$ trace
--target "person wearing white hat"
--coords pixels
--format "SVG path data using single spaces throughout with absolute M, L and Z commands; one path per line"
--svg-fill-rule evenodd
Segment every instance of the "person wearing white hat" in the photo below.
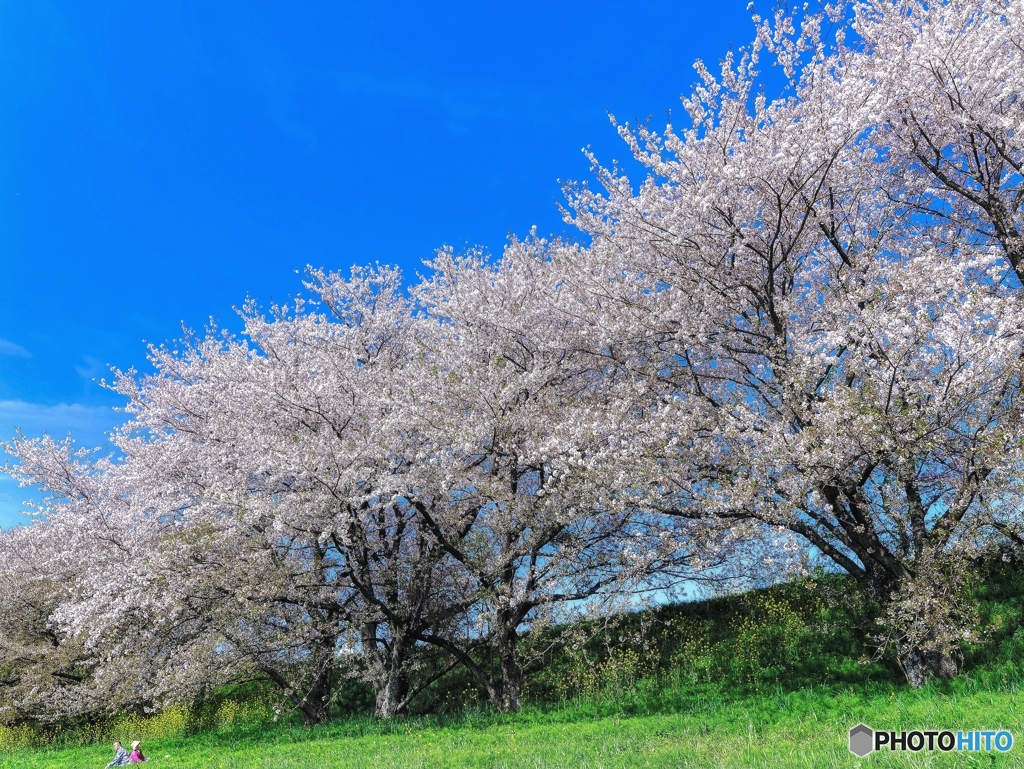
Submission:
M 142 763 L 148 761 L 149 759 L 143 755 L 141 748 L 141 741 L 137 740 L 132 742 L 132 752 L 129 759 L 134 763 Z

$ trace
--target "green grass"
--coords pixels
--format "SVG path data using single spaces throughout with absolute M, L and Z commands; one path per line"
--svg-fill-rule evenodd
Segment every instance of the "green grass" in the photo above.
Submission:
M 682 712 L 631 716 L 605 715 L 608 703 L 578 703 L 551 710 L 529 709 L 517 715 L 467 714 L 452 719 L 414 718 L 385 723 L 359 718 L 309 729 L 271 724 L 264 728 L 251 723 L 191 737 L 156 739 L 146 742 L 153 769 L 194 769 L 220 767 L 236 769 L 340 769 L 344 767 L 573 767 L 770 767 L 921 766 L 1024 766 L 1024 705 L 1017 691 L 977 691 L 969 678 L 954 687 L 916 691 L 882 686 L 867 694 L 851 689 L 815 689 L 754 695 L 737 701 L 696 697 Z M 885 729 L 942 728 L 961 729 L 1008 728 L 1019 742 L 1009 753 L 943 754 L 877 754 L 858 760 L 846 749 L 847 729 L 860 721 Z M 22 769 L 60 769 L 104 766 L 112 754 L 107 745 L 72 748 L 23 750 L 0 758 L 0 766 Z
M 281 695 L 259 683 L 223 688 L 192 708 L 173 708 L 147 716 L 127 714 L 50 725 L 0 726 L 0 767 L 7 769 L 101 768 L 112 758 L 111 740 L 143 739 L 154 769 L 404 767 L 753 767 L 1024 766 L 1024 652 L 1024 569 L 997 564 L 972 597 L 980 608 L 983 641 L 964 647 L 965 676 L 917 691 L 907 688 L 891 655 L 871 656 L 874 611 L 840 578 L 829 577 L 620 617 L 609 625 L 578 625 L 579 633 L 553 645 L 542 637 L 535 646 L 545 651 L 531 661 L 525 711 L 510 717 L 492 713 L 468 673 L 458 669 L 426 691 L 410 717 L 384 722 L 372 719 L 372 690 L 357 680 L 342 683 L 328 723 L 305 729 L 295 713 L 272 719 Z M 859 760 L 846 749 L 848 729 L 861 721 L 877 729 L 1008 729 L 1018 742 L 1009 753 L 881 753 Z

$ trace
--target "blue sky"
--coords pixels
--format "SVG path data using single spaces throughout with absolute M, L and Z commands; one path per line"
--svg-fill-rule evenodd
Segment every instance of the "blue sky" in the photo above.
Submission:
M 628 154 L 606 119 L 609 111 L 625 121 L 650 115 L 658 126 L 695 79 L 694 58 L 716 63 L 728 48 L 746 44 L 753 32 L 745 0 L 714 3 L 654 1 L 635 6 L 619 2 L 275 3 L 56 3 L 45 0 L 3 0 L 0 10 L 0 436 L 7 440 L 19 426 L 28 434 L 72 435 L 86 445 L 101 445 L 120 401 L 95 383 L 111 366 L 145 368 L 145 341 L 159 343 L 180 337 L 181 324 L 201 328 L 210 317 L 228 326 L 248 293 L 264 304 L 285 299 L 302 289 L 296 272 L 308 264 L 336 269 L 376 261 L 399 264 L 409 275 L 440 245 L 502 247 L 509 231 L 569 234 L 557 210 L 559 180 L 590 177 L 581 148 L 590 144 L 604 162 Z M 0 526 L 14 525 L 27 491 L 0 475 Z

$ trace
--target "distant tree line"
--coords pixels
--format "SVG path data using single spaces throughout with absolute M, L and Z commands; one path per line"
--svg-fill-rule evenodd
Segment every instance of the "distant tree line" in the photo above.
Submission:
M 713 580 L 804 572 L 815 564 L 846 574 L 879 605 L 880 644 L 893 651 L 911 686 L 957 674 L 961 642 L 975 634 L 976 616 L 962 595 L 977 560 L 1024 543 L 1021 515 L 1024 336 L 1024 4 L 1003 0 L 870 0 L 755 21 L 756 39 L 713 72 L 701 63 L 682 127 L 617 126 L 648 175 L 636 188 L 617 168 L 593 164 L 599 188 L 568 184 L 565 217 L 584 234 L 580 242 L 514 238 L 499 258 L 441 248 L 411 289 L 392 267 L 355 268 L 349 276 L 310 268 L 305 284 L 310 295 L 264 313 L 247 303 L 240 336 L 214 329 L 150 351 L 151 373 L 117 372 L 109 387 L 126 398 L 129 419 L 112 437 L 115 453 L 104 457 L 49 438 L 14 438 L 7 473 L 48 493 L 32 524 L 0 534 L 0 721 L 36 720 L 189 700 L 225 683 L 258 677 L 272 681 L 309 723 L 322 720 L 341 680 L 357 676 L 373 685 L 378 716 L 401 714 L 418 694 L 457 666 L 467 670 L 498 711 L 518 710 L 524 685 L 523 635 L 628 596 Z M 768 99 L 757 70 L 777 66 L 787 85 Z

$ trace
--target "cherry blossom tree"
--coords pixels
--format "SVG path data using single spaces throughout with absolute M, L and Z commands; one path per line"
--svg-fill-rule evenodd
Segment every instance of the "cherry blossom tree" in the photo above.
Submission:
M 81 646 L 63 637 L 50 618 L 62 600 L 62 571 L 53 567 L 58 554 L 53 552 L 53 528 L 41 523 L 31 527 L 21 527 L 0 540 L 4 568 L 0 573 L 0 710 L 0 723 L 16 723 L 20 721 L 46 721 L 55 711 L 66 710 L 76 712 L 80 707 L 77 696 L 70 698 L 75 705 L 69 704 L 66 689 L 76 687 L 92 672 L 91 656 Z
M 42 484 L 51 494 L 40 510 L 47 518 L 4 535 L 3 540 L 12 557 L 5 561 L 4 574 L 23 601 L 32 601 L 33 610 L 18 618 L 19 603 L 11 605 L 1 618 L 4 636 L 36 640 L 34 656 L 21 656 L 20 674 L 12 681 L 13 709 L 22 716 L 44 720 L 79 714 L 100 713 L 158 705 L 167 698 L 181 700 L 201 688 L 225 682 L 238 669 L 236 657 L 216 653 L 221 639 L 177 602 L 169 591 L 152 589 L 163 575 L 146 560 L 150 542 L 162 540 L 163 522 L 136 515 L 123 478 L 111 473 L 109 459 L 92 460 L 88 452 L 74 449 L 69 440 L 58 443 L 47 438 L 17 441 L 8 450 L 22 460 L 16 472 L 25 480 Z M 144 468 L 130 465 L 124 467 L 128 475 L 143 475 Z
M 872 69 L 883 40 L 896 52 L 921 46 L 954 67 L 935 47 L 963 31 L 942 15 L 953 3 L 917 8 L 937 25 L 929 45 L 908 4 L 857 5 L 854 31 L 871 29 L 874 40 L 850 46 L 841 31 L 832 47 L 822 37 L 828 17 L 809 15 L 800 26 L 780 13 L 739 58 L 727 57 L 718 78 L 698 64 L 702 82 L 684 103 L 690 126 L 658 133 L 647 126 L 619 129 L 650 176 L 635 193 L 622 173 L 598 168 L 603 195 L 581 186 L 568 189 L 574 221 L 593 237 L 592 260 L 570 280 L 583 292 L 602 299 L 594 318 L 614 323 L 605 355 L 650 385 L 654 397 L 671 400 L 647 429 L 660 434 L 664 449 L 647 463 L 651 503 L 671 515 L 718 518 L 788 529 L 890 606 L 884 615 L 909 682 L 954 674 L 959 640 L 971 633 L 971 614 L 949 604 L 965 580 L 966 564 L 995 533 L 1015 530 L 1020 473 L 1021 297 L 1015 280 L 1005 280 L 1014 257 L 1001 202 L 976 203 L 973 212 L 940 175 L 952 163 L 963 190 L 991 185 L 978 174 L 995 174 L 1006 188 L 1017 184 L 1005 140 L 997 140 L 985 150 L 1003 170 L 970 151 L 971 138 L 953 134 L 930 156 L 927 138 L 893 140 L 914 121 L 887 122 L 886 115 L 907 115 L 891 94 L 910 93 L 929 71 L 900 62 Z M 767 50 L 790 78 L 790 90 L 774 102 L 757 91 L 757 68 Z M 991 46 L 1004 63 L 1021 52 L 1008 42 Z M 968 73 L 986 93 L 995 69 Z M 1000 90 L 996 116 L 1016 102 Z M 937 602 L 945 608 L 922 613 L 907 608 Z M 950 15 L 966 25 L 979 19 L 965 11 Z M 907 23 L 887 22 L 890 13 Z
M 229 523 L 229 545 L 255 538 L 257 550 L 287 567 L 281 582 L 259 597 L 246 574 L 232 578 L 248 604 L 289 607 L 297 611 L 308 629 L 316 628 L 316 645 L 305 635 L 299 647 L 319 677 L 307 687 L 298 705 L 316 704 L 306 720 L 319 720 L 329 699 L 331 675 L 341 649 L 356 649 L 377 692 L 377 714 L 387 717 L 403 710 L 417 693 L 452 665 L 423 671 L 422 680 L 409 685 L 414 640 L 424 627 L 443 625 L 466 608 L 466 600 L 444 574 L 445 552 L 422 535 L 408 497 L 425 479 L 412 472 L 423 441 L 407 429 L 401 413 L 409 392 L 405 327 L 410 318 L 397 270 L 356 270 L 351 280 L 314 272 L 309 284 L 333 316 L 307 311 L 299 301 L 292 316 L 282 307 L 270 321 L 247 310 L 246 331 L 256 350 L 237 342 L 205 349 L 185 361 L 164 351 L 158 365 L 163 377 L 158 383 L 121 378 L 120 388 L 143 406 L 149 432 L 169 426 L 177 433 L 186 432 L 208 455 L 218 477 L 210 488 L 218 501 L 227 499 L 237 506 L 222 516 Z M 296 690 L 276 669 L 259 667 L 288 691 Z
M 458 639 L 435 628 L 423 638 L 453 653 L 477 678 L 497 710 L 519 710 L 524 671 L 518 645 L 524 629 L 536 632 L 568 605 L 610 592 L 653 586 L 659 577 L 674 577 L 685 563 L 695 562 L 700 525 L 657 525 L 620 490 L 634 486 L 613 458 L 633 432 L 634 410 L 588 352 L 588 334 L 576 329 L 579 312 L 573 293 L 561 290 L 562 261 L 585 257 L 578 249 L 558 243 L 515 240 L 493 264 L 478 254 L 459 256 L 443 249 L 430 264 L 430 277 L 415 290 L 425 310 L 417 337 L 425 352 L 421 416 L 424 432 L 447 451 L 435 460 L 446 467 L 445 504 L 421 509 L 424 521 L 465 574 L 482 601 L 474 613 L 477 628 Z M 483 637 L 498 657 L 497 669 L 489 670 L 470 653 Z
M 53 491 L 47 514 L 52 521 L 74 522 L 90 553 L 102 553 L 106 542 L 118 565 L 111 568 L 108 557 L 90 558 L 73 595 L 59 608 L 74 633 L 88 633 L 91 646 L 101 650 L 110 635 L 122 637 L 121 646 L 150 649 L 159 640 L 171 651 L 155 678 L 137 689 L 140 697 L 177 696 L 230 678 L 258 674 L 272 679 L 310 723 L 324 718 L 340 667 L 358 663 L 377 689 L 379 714 L 392 715 L 452 664 L 420 665 L 421 680 L 411 681 L 415 635 L 426 626 L 441 626 L 465 608 L 465 599 L 443 575 L 444 552 L 419 534 L 407 496 L 414 481 L 408 471 L 417 440 L 394 414 L 408 388 L 402 372 L 402 323 L 409 318 L 397 271 L 357 271 L 350 281 L 314 272 L 311 285 L 334 315 L 280 308 L 270 321 L 249 310 L 244 314 L 249 342 L 214 333 L 201 340 L 185 340 L 182 350 L 153 349 L 154 375 L 139 378 L 127 371 L 113 386 L 128 398 L 133 419 L 114 437 L 122 459 L 85 463 L 47 440 L 19 441 L 8 449 L 21 460 L 16 473 Z M 152 633 L 126 632 L 141 615 L 152 618 Z M 190 628 L 204 654 L 187 654 Z

